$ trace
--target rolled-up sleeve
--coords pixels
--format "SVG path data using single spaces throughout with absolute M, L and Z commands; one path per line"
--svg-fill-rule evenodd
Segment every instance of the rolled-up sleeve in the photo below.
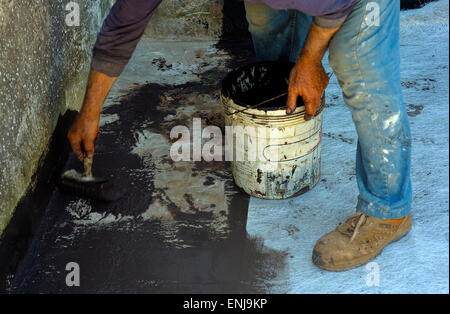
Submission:
M 151 18 L 154 12 L 162 0 L 118 0 L 111 9 L 109 14 L 104 22 L 93 49 L 93 56 L 91 66 L 94 70 L 113 77 L 119 76 L 129 61 Z

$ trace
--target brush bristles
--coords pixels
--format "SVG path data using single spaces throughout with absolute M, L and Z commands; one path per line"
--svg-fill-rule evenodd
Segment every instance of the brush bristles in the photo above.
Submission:
M 94 178 L 86 180 L 84 177 L 75 171 L 68 171 L 62 175 L 60 187 L 63 191 L 67 193 L 76 195 L 81 197 L 86 198 L 94 199 L 104 201 L 115 201 L 121 198 L 125 194 L 124 190 L 118 187 L 108 180 L 103 178 Z

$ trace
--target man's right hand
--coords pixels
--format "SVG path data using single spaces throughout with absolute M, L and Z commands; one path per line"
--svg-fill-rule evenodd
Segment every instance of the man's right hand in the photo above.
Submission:
M 117 79 L 117 77 L 111 77 L 104 74 L 93 69 L 91 69 L 88 80 L 84 101 L 81 110 L 69 131 L 67 136 L 73 151 L 82 162 L 85 157 L 93 158 L 95 148 L 94 148 L 99 129 L 100 112 L 103 104 L 112 86 Z
M 86 157 L 92 158 L 94 154 L 95 148 L 95 141 L 97 137 L 99 129 L 99 123 L 100 115 L 89 115 L 80 113 L 76 118 L 69 131 L 67 136 L 73 151 L 82 162 L 85 156 Z

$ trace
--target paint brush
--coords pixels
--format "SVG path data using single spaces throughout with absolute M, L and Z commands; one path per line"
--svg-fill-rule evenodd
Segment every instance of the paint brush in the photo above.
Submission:
M 94 177 L 92 173 L 92 167 L 93 159 L 86 157 L 83 159 L 84 171 L 82 174 L 73 169 L 67 171 L 62 174 L 60 187 L 64 192 L 85 198 L 89 198 L 104 201 L 115 201 L 121 198 L 125 193 L 124 189 L 120 188 L 109 179 L 100 177 Z

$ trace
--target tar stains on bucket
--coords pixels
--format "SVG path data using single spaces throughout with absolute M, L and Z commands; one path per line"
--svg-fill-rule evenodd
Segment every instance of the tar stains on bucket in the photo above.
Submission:
M 316 185 L 320 176 L 322 127 L 322 111 L 324 107 L 324 97 L 322 97 L 322 103 L 314 118 L 308 121 L 304 120 L 305 108 L 303 102 L 299 96 L 296 110 L 292 114 L 286 115 L 286 106 L 287 96 L 275 100 L 257 107 L 252 107 L 266 100 L 287 92 L 289 77 L 293 64 L 284 62 L 261 62 L 245 66 L 232 72 L 223 80 L 221 96 L 226 126 L 233 128 L 233 158 L 231 166 L 235 183 L 247 193 L 258 198 L 271 199 L 281 199 L 291 197 L 306 192 Z M 239 160 L 237 156 L 245 156 Z

